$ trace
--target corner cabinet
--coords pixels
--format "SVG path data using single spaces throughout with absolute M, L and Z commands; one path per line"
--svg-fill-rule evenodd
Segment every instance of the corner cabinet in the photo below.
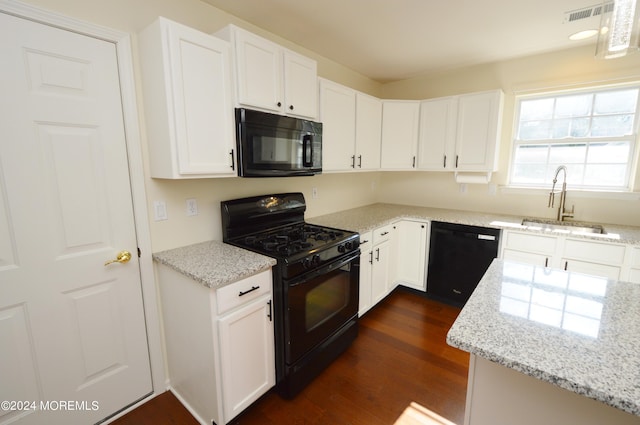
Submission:
M 201 423 L 227 424 L 235 417 L 275 385 L 274 325 L 272 319 L 272 273 L 268 270 L 218 289 L 211 289 L 166 266 L 158 264 L 157 271 L 162 308 L 163 327 L 166 343 L 167 361 L 171 390 Z
M 171 179 L 236 176 L 234 157 L 235 145 L 230 46 L 227 42 L 161 17 L 139 34 L 139 46 L 142 74 L 143 95 L 146 126 L 149 143 L 150 171 L 151 177 Z
M 394 269 L 395 273 L 394 279 L 396 285 L 400 285 L 422 291 L 426 291 L 426 259 L 428 256 L 428 246 L 427 239 L 429 222 L 408 220 L 401 220 L 393 225 L 394 234 L 393 235 L 395 248 L 395 265 Z
M 237 103 L 241 106 L 246 106 L 276 113 L 315 119 L 318 115 L 317 94 L 317 62 L 234 25 L 229 25 L 220 31 L 216 35 L 230 42 L 233 46 L 235 67 Z
M 418 135 L 420 114 L 419 115 L 420 101 L 383 100 L 382 124 L 381 161 L 381 168 L 384 170 L 410 170 L 416 168 Z
M 380 156 L 382 105 L 381 100 L 325 79 L 320 79 L 319 86 L 320 112 L 319 117 L 323 124 L 323 172 L 330 171 L 355 171 L 378 170 L 380 166 Z
M 422 101 L 420 108 L 420 135 L 418 147 L 418 168 L 422 170 L 436 171 L 491 172 L 497 169 L 504 94 L 501 90 L 488 91 Z

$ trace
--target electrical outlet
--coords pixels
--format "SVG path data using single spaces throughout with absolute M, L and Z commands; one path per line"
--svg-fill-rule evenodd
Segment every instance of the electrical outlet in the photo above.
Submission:
M 165 201 L 154 201 L 153 206 L 154 204 L 154 217 L 155 221 L 160 221 L 167 220 L 168 218 L 167 209 Z
M 318 189 L 315 187 L 313 187 L 312 190 L 312 197 L 313 199 L 317 199 L 318 197 Z
M 195 198 L 191 198 L 186 200 L 186 215 L 189 216 L 193 216 L 198 215 L 198 210 L 197 201 Z

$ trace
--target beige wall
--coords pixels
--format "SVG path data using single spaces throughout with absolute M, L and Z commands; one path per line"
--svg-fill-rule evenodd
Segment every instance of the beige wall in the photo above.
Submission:
M 138 91 L 144 162 L 148 171 L 147 144 L 135 34 L 161 15 L 207 33 L 212 33 L 230 23 L 239 25 L 317 60 L 319 75 L 381 98 L 422 99 L 475 91 L 502 88 L 506 94 L 506 101 L 500 169 L 493 179 L 494 183 L 502 184 L 506 181 L 514 92 L 600 80 L 638 78 L 639 58 L 602 62 L 594 62 L 591 47 L 450 72 L 382 85 L 314 53 L 253 26 L 198 0 L 27 0 L 32 4 L 76 18 L 132 34 L 134 61 Z M 147 199 L 150 213 L 154 200 L 164 200 L 167 204 L 169 220 L 156 222 L 150 217 L 153 250 L 158 251 L 212 239 L 221 240 L 219 202 L 226 199 L 277 192 L 300 191 L 305 194 L 308 204 L 307 216 L 314 216 L 369 204 L 378 201 L 525 215 L 551 216 L 552 212 L 546 209 L 546 195 L 541 191 L 532 194 L 490 193 L 486 185 L 469 185 L 463 194 L 450 173 L 413 173 L 377 172 L 352 174 L 325 174 L 320 176 L 279 179 L 249 179 L 233 178 L 171 181 L 146 178 Z M 639 201 L 574 196 L 570 193 L 567 202 L 576 204 L 576 215 L 578 219 L 640 225 Z M 197 198 L 200 215 L 187 218 L 184 201 L 189 198 Z M 311 198 L 312 187 L 318 188 L 318 199 Z
M 504 191 L 499 187 L 507 183 L 510 158 L 515 99 L 516 94 L 578 87 L 595 83 L 612 83 L 640 80 L 640 55 L 607 61 L 594 59 L 595 44 L 569 50 L 468 68 L 386 84 L 382 90 L 382 97 L 389 98 L 424 99 L 501 88 L 505 93 L 505 102 L 501 143 L 499 171 L 492 176 L 492 183 L 499 185 L 496 194 L 492 193 L 487 185 L 467 185 L 465 193 L 461 193 L 461 187 L 455 183 L 452 173 L 383 173 L 379 197 L 391 202 L 419 204 L 419 205 L 543 217 L 553 217 L 555 212 L 547 208 L 547 193 L 541 190 L 533 191 Z M 575 204 L 575 219 L 580 220 L 640 226 L 640 193 L 625 197 L 616 195 L 577 193 L 569 191 L 567 198 L 568 206 Z M 640 173 L 635 171 L 635 190 L 640 192 Z

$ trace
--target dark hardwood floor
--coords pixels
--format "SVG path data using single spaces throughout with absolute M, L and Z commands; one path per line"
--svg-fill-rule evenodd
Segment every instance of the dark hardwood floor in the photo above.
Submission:
M 445 337 L 460 310 L 426 298 L 419 294 L 402 289 L 398 289 L 360 319 L 360 335 L 350 348 L 293 400 L 284 400 L 271 391 L 231 423 L 238 425 L 333 424 L 392 425 L 411 402 L 415 402 L 459 425 L 463 424 L 469 355 L 446 344 Z M 198 425 L 171 393 L 166 392 L 114 422 L 115 425 L 165 424 Z

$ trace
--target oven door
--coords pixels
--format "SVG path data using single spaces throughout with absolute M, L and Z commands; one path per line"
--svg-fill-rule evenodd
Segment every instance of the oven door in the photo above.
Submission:
M 357 318 L 359 298 L 359 261 L 360 251 L 353 255 L 349 255 L 288 282 L 284 282 L 288 291 L 285 313 L 286 364 L 291 365 L 316 346 L 332 335 L 351 320 Z

